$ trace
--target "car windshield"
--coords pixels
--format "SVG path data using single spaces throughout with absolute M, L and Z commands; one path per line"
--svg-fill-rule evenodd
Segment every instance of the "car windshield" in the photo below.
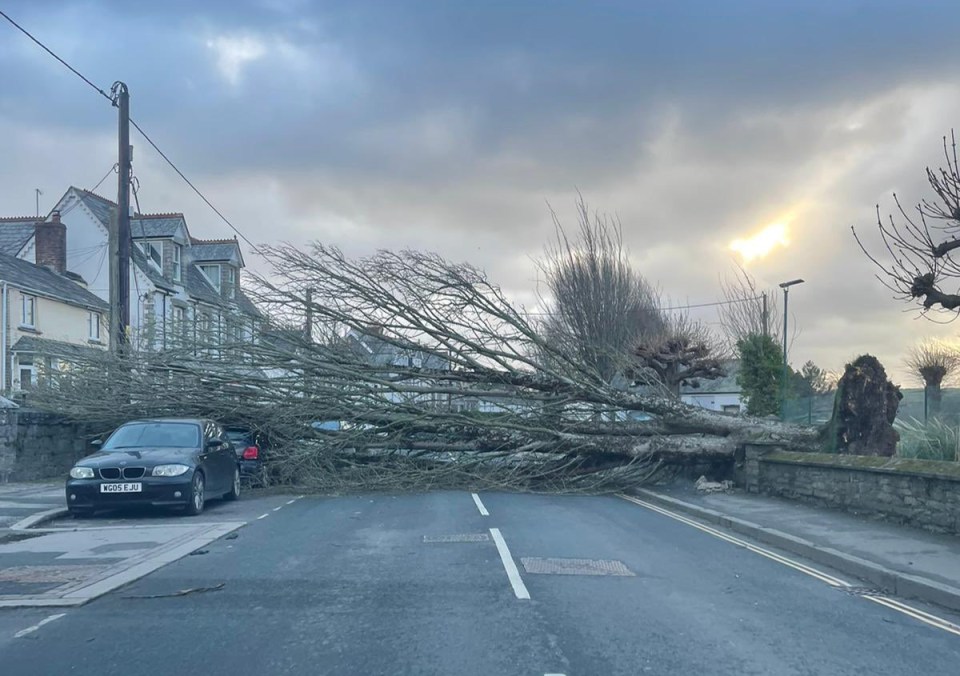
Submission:
M 115 451 L 133 448 L 155 447 L 194 448 L 199 446 L 199 426 L 192 423 L 146 422 L 127 424 L 117 429 L 103 445 L 101 450 L 108 451 Z

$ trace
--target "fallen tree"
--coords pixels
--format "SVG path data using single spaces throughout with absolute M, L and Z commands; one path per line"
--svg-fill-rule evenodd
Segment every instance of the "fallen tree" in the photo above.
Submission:
M 256 341 L 218 342 L 213 337 L 161 351 L 89 357 L 43 379 L 47 382 L 31 395 L 33 403 L 108 429 L 135 416 L 200 415 L 253 426 L 268 433 L 274 443 L 273 472 L 277 479 L 334 488 L 344 485 L 378 487 L 453 485 L 561 490 L 608 490 L 648 480 L 666 467 L 728 459 L 743 441 L 772 441 L 812 449 L 818 431 L 773 421 L 723 415 L 684 404 L 656 387 L 628 387 L 545 337 L 538 325 L 474 267 L 418 251 L 388 252 L 353 260 L 334 247 L 316 244 L 304 250 L 289 246 L 264 247 L 271 272 L 255 280 L 254 298 L 273 323 Z

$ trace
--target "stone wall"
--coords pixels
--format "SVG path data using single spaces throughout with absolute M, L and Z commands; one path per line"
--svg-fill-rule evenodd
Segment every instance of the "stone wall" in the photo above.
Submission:
M 944 462 L 881 457 L 802 453 L 747 446 L 744 451 L 740 480 L 747 490 L 839 508 L 858 513 L 879 516 L 902 523 L 940 532 L 960 533 L 960 464 Z
M 56 415 L 21 408 L 0 410 L 0 483 L 64 477 L 76 460 L 91 452 L 87 428 L 81 425 L 69 422 Z

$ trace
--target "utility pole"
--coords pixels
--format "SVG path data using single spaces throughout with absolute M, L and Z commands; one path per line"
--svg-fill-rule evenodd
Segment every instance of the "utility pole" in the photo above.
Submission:
M 768 322 L 768 305 L 767 294 L 765 290 L 762 294 L 762 325 L 763 335 L 765 336 L 769 335 Z
M 130 322 L 130 287 L 129 282 L 131 237 L 130 230 L 130 208 L 131 152 L 129 129 L 130 122 L 129 111 L 129 91 L 125 84 L 118 81 L 112 86 L 113 101 L 119 111 L 118 128 L 118 178 L 117 215 L 111 229 L 110 247 L 111 263 L 116 262 L 111 268 L 110 300 L 111 304 L 111 331 L 110 344 L 112 352 L 125 352 Z

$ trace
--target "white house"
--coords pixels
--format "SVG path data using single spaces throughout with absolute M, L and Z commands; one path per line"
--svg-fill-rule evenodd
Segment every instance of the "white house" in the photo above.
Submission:
M 66 271 L 66 230 L 56 211 L 47 222 L 33 218 L 0 219 L 0 382 L 4 391 L 26 390 L 35 384 L 40 372 L 58 369 L 62 364 L 90 351 L 106 349 L 106 329 L 107 303 L 87 289 L 78 276 Z M 25 251 L 22 258 L 9 254 L 21 251 Z
M 710 410 L 733 414 L 739 413 L 745 410 L 745 405 L 742 398 L 742 391 L 737 382 L 737 376 L 739 372 L 739 360 L 730 360 L 724 363 L 726 376 L 712 380 L 699 379 L 697 386 L 690 384 L 680 386 L 681 401 Z
M 160 214 L 134 214 L 130 224 L 132 240 L 130 278 L 131 299 L 130 320 L 132 342 L 140 349 L 159 350 L 175 346 L 187 338 L 224 342 L 253 339 L 262 317 L 240 286 L 240 272 L 245 265 L 237 239 L 201 240 L 191 236 L 182 212 Z M 89 291 L 105 301 L 109 300 L 109 263 L 107 255 L 110 222 L 117 209 L 115 202 L 88 191 L 71 186 L 57 203 L 53 211 L 67 228 L 66 268 L 80 277 Z M 23 219 L 0 219 L 0 251 L 40 263 L 35 229 Z

